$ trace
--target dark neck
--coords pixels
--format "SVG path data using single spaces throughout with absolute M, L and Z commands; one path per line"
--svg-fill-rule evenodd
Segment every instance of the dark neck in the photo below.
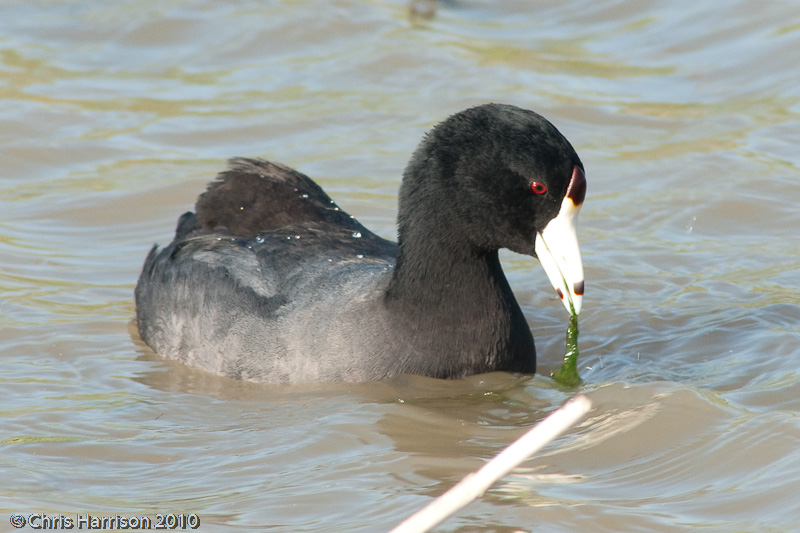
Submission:
M 404 361 L 402 371 L 452 378 L 495 370 L 530 372 L 535 371 L 535 351 L 530 331 L 502 270 L 497 251 L 482 252 L 459 240 L 458 232 L 443 231 L 434 214 L 424 225 L 401 228 L 397 261 L 385 298 L 385 304 L 402 335 Z

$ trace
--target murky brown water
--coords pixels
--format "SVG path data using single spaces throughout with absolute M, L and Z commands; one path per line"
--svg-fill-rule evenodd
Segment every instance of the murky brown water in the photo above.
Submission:
M 597 404 L 589 419 L 441 527 L 440 531 L 787 531 L 800 529 L 800 205 L 800 12 L 794 2 L 560 2 L 555 4 L 469 0 L 443 2 L 434 18 L 410 21 L 406 0 L 318 2 L 138 2 L 4 2 L 0 7 L 0 411 L 1 524 L 13 513 L 152 515 L 157 512 L 197 513 L 204 531 L 386 531 L 478 466 L 571 396 L 545 377 L 560 364 L 567 318 L 535 260 L 506 253 L 507 272 L 536 337 L 542 373 L 530 380 L 500 373 L 450 383 L 412 377 L 374 384 L 271 387 L 218 378 L 159 359 L 139 342 L 132 324 L 132 291 L 142 262 L 152 242 L 169 242 L 176 220 L 230 156 L 260 156 L 285 162 L 315 177 L 337 202 L 383 236 L 393 237 L 396 194 L 402 167 L 426 128 L 453 112 L 487 100 L 512 103 L 544 113 L 571 139 L 586 165 L 589 188 L 580 230 L 588 283 L 581 330 L 583 390 Z

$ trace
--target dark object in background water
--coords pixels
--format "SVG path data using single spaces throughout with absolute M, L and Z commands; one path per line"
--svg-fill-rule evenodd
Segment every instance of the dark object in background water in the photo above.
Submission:
M 409 15 L 412 20 L 418 19 L 427 20 L 431 20 L 436 16 L 437 4 L 436 0 L 410 0 L 409 5 Z
M 222 375 L 263 382 L 358 381 L 381 379 L 406 372 L 448 379 L 492 371 L 533 373 L 537 364 L 533 337 L 503 273 L 497 254 L 500 247 L 538 257 L 565 305 L 571 300 L 579 313 L 583 290 L 583 269 L 574 226 L 586 187 L 582 163 L 570 144 L 552 124 L 534 112 L 507 105 L 488 104 L 457 113 L 435 127 L 422 141 L 406 167 L 399 195 L 398 244 L 378 237 L 343 211 L 308 177 L 285 166 L 260 160 L 234 159 L 198 199 L 195 212 L 182 215 L 173 242 L 164 248 L 153 247 L 146 260 L 136 290 L 137 321 L 142 339 L 161 355 Z

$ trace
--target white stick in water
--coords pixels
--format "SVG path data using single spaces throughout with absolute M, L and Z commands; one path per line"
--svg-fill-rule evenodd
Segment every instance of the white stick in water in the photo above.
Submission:
M 591 408 L 591 402 L 586 396 L 577 396 L 548 416 L 477 471 L 468 475 L 449 490 L 393 529 L 390 533 L 424 533 L 430 530 L 480 496 L 495 483 L 580 420 Z

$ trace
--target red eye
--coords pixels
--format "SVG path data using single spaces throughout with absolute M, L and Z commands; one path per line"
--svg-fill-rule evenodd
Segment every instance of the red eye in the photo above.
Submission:
M 533 182 L 531 185 L 531 190 L 534 194 L 539 195 L 545 194 L 547 192 L 547 188 L 546 185 L 540 182 Z

